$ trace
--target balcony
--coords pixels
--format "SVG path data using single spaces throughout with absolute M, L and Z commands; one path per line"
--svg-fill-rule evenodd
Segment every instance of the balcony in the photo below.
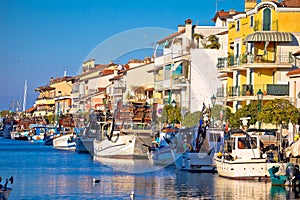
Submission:
M 224 58 L 218 58 L 218 62 L 216 67 L 219 69 L 223 68 L 227 68 L 228 66 L 228 58 L 226 57 L 222 57 Z
M 227 92 L 229 97 L 251 96 L 255 96 L 258 90 L 261 89 L 264 93 L 264 95 L 275 96 L 289 96 L 289 85 L 287 84 L 257 84 L 253 85 L 249 84 L 244 84 L 241 86 L 232 86 L 228 88 Z M 218 96 L 221 97 L 223 96 Z
M 125 81 L 115 81 L 114 83 L 114 87 L 117 88 L 126 88 L 126 86 Z
M 282 64 L 290 64 L 294 62 L 294 59 L 292 55 L 292 52 L 287 52 L 279 54 L 277 54 L 277 55 L 271 52 L 268 52 L 264 54 L 249 54 L 247 55 L 243 54 L 239 56 L 234 56 L 232 55 L 228 57 L 227 60 L 229 66 L 238 66 L 243 64 L 264 63 L 269 64 L 267 63 Z M 225 59 L 227 59 L 225 58 L 219 58 L 218 61 L 217 68 L 227 67 Z
M 159 81 L 155 82 L 155 90 L 162 90 L 171 89 L 171 80 L 165 80 L 163 81 Z
M 225 97 L 225 88 L 224 87 L 221 87 L 217 88 L 216 98 L 217 97 Z
M 155 62 L 154 60 L 155 66 L 164 65 L 168 63 L 171 63 L 172 61 L 172 54 L 169 54 L 155 58 Z

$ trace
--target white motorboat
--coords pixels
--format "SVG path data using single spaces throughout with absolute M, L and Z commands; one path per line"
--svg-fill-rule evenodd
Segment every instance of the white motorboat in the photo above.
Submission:
M 180 129 L 175 139 L 173 144 L 169 144 L 173 146 L 172 151 L 172 155 L 177 169 L 192 171 L 205 171 L 216 172 L 216 166 L 213 160 L 214 153 L 219 151 L 223 144 L 224 138 L 223 130 L 219 129 L 212 129 L 205 127 L 199 126 L 201 127 L 186 128 Z
M 287 163 L 280 163 L 276 162 L 265 154 L 264 153 L 264 157 L 261 152 L 261 143 L 258 135 L 250 135 L 246 133 L 236 133 L 231 135 L 229 140 L 228 147 L 222 152 L 215 154 L 214 159 L 216 163 L 219 176 L 220 176 L 232 179 L 247 179 L 266 180 L 270 180 L 270 176 L 268 170 L 273 167 L 280 166 L 283 173 L 286 167 Z

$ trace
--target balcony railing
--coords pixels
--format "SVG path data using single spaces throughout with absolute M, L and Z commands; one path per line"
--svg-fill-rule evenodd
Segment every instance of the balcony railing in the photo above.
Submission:
M 289 85 L 287 84 L 254 84 L 256 85 L 248 84 L 244 84 L 240 86 L 232 86 L 228 87 L 227 92 L 229 97 L 246 96 L 251 96 L 256 95 L 257 91 L 260 89 L 263 91 L 264 95 L 279 96 L 288 96 L 289 94 Z M 217 96 L 220 97 L 224 97 L 224 90 L 221 89 L 223 88 L 219 88 L 217 91 Z
M 224 58 L 218 58 L 217 68 L 219 69 L 222 68 L 227 68 L 228 64 L 228 58 L 226 57 L 222 57 Z
M 236 66 L 244 64 L 262 63 L 266 63 L 285 64 L 289 64 L 294 62 L 294 59 L 292 55 L 292 52 L 287 52 L 279 54 L 275 54 L 271 52 L 267 52 L 264 54 L 249 54 L 247 55 L 243 54 L 239 56 L 234 56 L 232 55 L 227 58 L 218 58 L 217 68 L 224 68 L 228 66 Z
M 171 86 L 171 80 L 166 80 L 162 81 L 157 81 L 155 84 L 155 89 L 158 90 L 164 90 L 169 88 L 170 90 Z
M 125 81 L 117 81 L 114 83 L 114 87 L 117 88 L 125 88 L 126 86 Z

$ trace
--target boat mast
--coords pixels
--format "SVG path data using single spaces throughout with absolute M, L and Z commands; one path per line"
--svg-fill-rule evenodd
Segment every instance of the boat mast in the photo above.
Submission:
M 25 112 L 26 106 L 27 91 L 27 80 L 25 80 L 24 91 L 23 107 L 23 110 L 21 111 Z

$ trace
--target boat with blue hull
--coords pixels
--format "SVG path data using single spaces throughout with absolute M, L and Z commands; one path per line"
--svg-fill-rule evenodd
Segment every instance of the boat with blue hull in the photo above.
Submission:
M 171 150 L 171 146 L 169 145 L 174 139 L 178 131 L 178 128 L 166 127 L 154 136 L 155 137 L 152 143 L 152 147 L 149 148 L 148 157 L 151 162 L 156 165 L 169 165 L 174 164 L 172 155 Z
M 30 138 L 29 139 L 33 142 L 38 142 L 43 143 L 48 135 L 50 135 L 49 136 L 54 134 L 57 133 L 57 127 L 55 125 L 47 124 L 49 125 L 43 124 L 30 124 L 29 127 L 31 134 Z

